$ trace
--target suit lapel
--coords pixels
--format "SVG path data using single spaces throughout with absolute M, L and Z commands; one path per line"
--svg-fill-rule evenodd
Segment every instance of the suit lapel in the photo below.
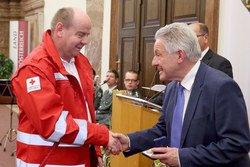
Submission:
M 211 50 L 209 49 L 207 53 L 206 53 L 202 59 L 202 63 L 203 62 L 208 65 L 211 63 L 212 54 L 213 54 Z
M 177 87 L 178 83 L 176 82 L 171 86 L 173 86 L 173 90 L 172 92 L 168 92 L 168 90 L 165 91 L 166 96 L 165 96 L 163 105 L 162 109 L 163 111 L 161 112 L 166 112 L 166 129 L 168 140 L 167 140 L 170 146 L 171 134 L 171 128 L 173 115 L 177 99 L 177 92 L 178 94 Z M 171 82 L 170 84 L 172 84 Z
M 204 80 L 204 78 L 206 71 L 205 65 L 201 62 L 201 64 L 196 75 L 195 79 L 190 96 L 189 101 L 187 106 L 185 115 L 182 128 L 182 133 L 180 147 L 182 147 L 188 131 L 192 120 L 194 115 L 196 111 L 196 107 L 197 107 L 200 96 L 202 91 L 202 87 Z

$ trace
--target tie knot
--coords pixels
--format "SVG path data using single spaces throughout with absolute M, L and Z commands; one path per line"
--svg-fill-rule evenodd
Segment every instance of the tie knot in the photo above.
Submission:
M 179 83 L 178 90 L 179 92 L 183 92 L 184 87 L 180 84 Z

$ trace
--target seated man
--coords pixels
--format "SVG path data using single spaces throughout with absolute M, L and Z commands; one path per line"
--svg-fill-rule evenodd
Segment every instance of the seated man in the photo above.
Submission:
M 125 93 L 127 93 L 127 94 L 132 96 L 133 97 L 142 98 L 142 96 L 138 89 L 139 82 L 138 78 L 138 74 L 137 72 L 133 70 L 128 70 L 130 71 L 126 72 L 124 81 L 125 89 L 126 87 Z
M 107 81 L 108 89 L 103 93 L 103 97 L 101 99 L 100 105 L 98 109 L 96 111 L 96 122 L 102 125 L 104 125 L 108 127 L 110 129 L 112 113 L 112 102 L 113 90 L 117 89 L 117 85 L 119 77 L 119 76 L 116 70 L 109 70 L 106 75 L 106 80 L 109 80 Z

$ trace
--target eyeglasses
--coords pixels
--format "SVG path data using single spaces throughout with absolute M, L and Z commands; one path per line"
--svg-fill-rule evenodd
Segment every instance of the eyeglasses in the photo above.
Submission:
M 197 38 L 203 36 L 207 34 L 199 34 L 201 35 L 197 35 Z
M 133 79 L 124 79 L 125 82 L 133 82 L 133 83 L 137 82 L 137 80 Z

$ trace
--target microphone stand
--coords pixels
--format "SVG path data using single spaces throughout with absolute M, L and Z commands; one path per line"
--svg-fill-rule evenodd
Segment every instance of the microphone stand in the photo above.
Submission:
M 160 71 L 157 69 L 151 82 L 150 87 L 150 88 L 145 99 L 146 100 L 148 100 L 148 97 L 153 85 L 153 84 L 155 80 L 156 74 Z
M 11 89 L 9 85 L 8 81 L 6 81 L 6 86 L 10 93 L 11 98 L 11 102 L 10 105 L 11 103 L 10 118 L 10 127 L 6 134 L 2 137 L 0 144 L 1 147 L 3 140 L 5 140 L 4 143 L 4 147 L 3 151 L 6 152 L 6 149 L 7 141 L 12 142 L 16 140 L 17 131 L 12 127 L 12 118 L 13 112 L 12 108 L 15 98 L 16 97 L 12 94 Z M 12 152 L 11 156 L 15 155 Z M 15 138 L 14 136 L 15 134 Z
M 165 90 L 161 90 L 163 91 L 158 92 L 148 99 L 148 101 L 149 101 L 154 98 L 161 94 L 162 92 L 163 94 Z

